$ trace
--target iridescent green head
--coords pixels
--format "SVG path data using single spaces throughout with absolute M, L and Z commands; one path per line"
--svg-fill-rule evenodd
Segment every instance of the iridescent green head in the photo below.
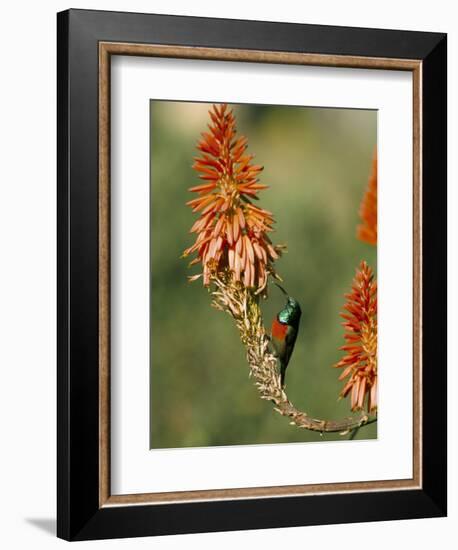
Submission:
M 278 315 L 278 319 L 281 323 L 290 325 L 294 325 L 298 323 L 301 316 L 301 309 L 299 303 L 294 299 L 288 296 L 287 302 L 284 308 L 280 311 Z
M 280 285 L 276 284 L 285 295 L 287 297 L 287 301 L 285 306 L 278 314 L 278 320 L 283 324 L 293 325 L 293 326 L 298 324 L 301 316 L 301 309 L 299 303 L 293 298 L 289 296 L 286 292 Z

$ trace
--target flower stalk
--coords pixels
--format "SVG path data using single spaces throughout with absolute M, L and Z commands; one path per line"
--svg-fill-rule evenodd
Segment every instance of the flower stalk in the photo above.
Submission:
M 258 296 L 238 282 L 235 282 L 229 272 L 212 275 L 213 288 L 212 295 L 214 307 L 229 314 L 235 322 L 242 342 L 245 346 L 247 360 L 252 378 L 261 398 L 272 402 L 277 413 L 289 419 L 290 423 L 296 427 L 322 433 L 337 432 L 344 435 L 351 431 L 376 421 L 376 417 L 372 417 L 364 412 L 354 416 L 336 420 L 317 419 L 298 409 L 294 405 L 289 399 L 285 391 L 281 386 L 280 377 L 277 366 L 277 360 L 270 350 L 269 339 L 263 324 Z

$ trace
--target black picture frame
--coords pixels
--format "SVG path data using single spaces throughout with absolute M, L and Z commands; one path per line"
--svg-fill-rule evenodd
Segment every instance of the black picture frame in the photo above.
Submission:
M 57 235 L 58 243 L 58 464 L 57 535 L 65 540 L 79 540 L 266 528 L 445 516 L 447 507 L 446 466 L 446 315 L 446 137 L 447 38 L 445 34 L 296 24 L 79 10 L 68 10 L 57 15 L 58 83 L 57 171 L 58 209 Z M 99 46 L 100 41 L 320 54 L 417 60 L 421 62 L 422 117 L 421 146 L 422 195 L 421 258 L 422 357 L 421 487 L 413 490 L 382 491 L 145 505 L 104 507 L 99 504 L 100 461 L 99 452 L 99 278 L 98 142 Z

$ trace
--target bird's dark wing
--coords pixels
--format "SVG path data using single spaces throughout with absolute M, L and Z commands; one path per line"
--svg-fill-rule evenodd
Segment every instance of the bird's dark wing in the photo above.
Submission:
M 297 336 L 297 330 L 293 329 L 293 327 L 288 327 L 285 338 L 285 346 L 284 367 L 288 365 L 290 358 L 294 348 L 295 343 Z

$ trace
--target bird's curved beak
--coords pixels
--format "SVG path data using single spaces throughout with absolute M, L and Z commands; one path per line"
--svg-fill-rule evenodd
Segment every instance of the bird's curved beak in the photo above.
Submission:
M 278 284 L 279 283 L 274 282 L 274 283 L 282 292 L 287 298 L 289 297 L 288 293 L 285 291 L 283 287 Z

